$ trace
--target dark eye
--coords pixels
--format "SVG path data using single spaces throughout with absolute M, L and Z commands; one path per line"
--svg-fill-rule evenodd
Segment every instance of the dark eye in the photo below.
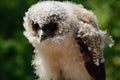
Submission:
M 44 32 L 50 34 L 56 32 L 58 29 L 58 23 L 52 22 L 49 23 L 44 25 L 42 29 L 43 31 Z
M 38 23 L 36 23 L 32 22 L 32 28 L 36 33 L 40 28 Z

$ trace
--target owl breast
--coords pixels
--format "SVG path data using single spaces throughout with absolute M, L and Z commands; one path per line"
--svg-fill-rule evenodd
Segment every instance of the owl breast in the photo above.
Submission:
M 36 73 L 42 74 L 40 75 L 44 78 L 46 79 L 44 80 L 50 80 L 48 79 L 57 80 L 78 80 L 82 79 L 83 80 L 87 80 L 91 79 L 91 77 L 88 73 L 85 68 L 83 57 L 80 51 L 78 46 L 79 46 L 76 42 L 75 40 L 71 35 L 67 34 L 65 36 L 57 37 L 50 39 L 45 40 L 44 42 L 40 43 L 40 47 L 36 46 L 35 51 L 36 52 L 35 57 L 33 61 L 33 63 L 37 68 Z M 38 62 L 36 61 L 41 61 L 41 64 L 40 62 L 36 63 Z M 87 74 L 87 78 L 86 76 Z M 39 59 L 41 60 L 38 60 Z M 43 74 L 45 75 L 42 75 Z M 48 77 L 45 77 L 46 76 Z

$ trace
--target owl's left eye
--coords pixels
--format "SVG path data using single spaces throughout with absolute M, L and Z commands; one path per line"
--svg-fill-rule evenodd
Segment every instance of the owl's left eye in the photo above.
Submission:
M 54 36 L 58 30 L 58 23 L 53 22 L 49 22 L 51 23 L 46 24 L 41 28 L 43 32 L 42 36 L 41 37 L 41 41 L 45 40 L 46 38 L 50 38 Z
M 42 29 L 44 33 L 48 34 L 52 34 L 56 32 L 58 29 L 58 23 L 55 23 L 51 22 L 49 23 L 44 25 Z

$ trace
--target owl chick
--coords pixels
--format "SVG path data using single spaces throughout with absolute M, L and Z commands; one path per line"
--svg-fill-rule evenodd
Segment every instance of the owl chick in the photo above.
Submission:
M 40 78 L 37 80 L 105 80 L 105 73 L 104 64 L 103 49 L 105 44 L 113 41 L 109 35 L 106 32 L 99 29 L 97 23 L 96 18 L 92 11 L 85 9 L 82 5 L 69 2 L 49 1 L 42 1 L 44 2 L 39 2 L 31 7 L 29 9 L 26 13 L 24 19 L 24 24 L 23 24 L 25 29 L 24 34 L 31 44 L 33 45 L 34 49 L 34 53 L 35 53 L 33 58 L 32 65 L 34 65 L 36 75 Z

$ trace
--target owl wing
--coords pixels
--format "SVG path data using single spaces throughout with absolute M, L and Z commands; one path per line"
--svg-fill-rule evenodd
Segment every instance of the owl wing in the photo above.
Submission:
M 99 65 L 96 65 L 92 59 L 93 59 L 92 56 L 93 55 L 89 52 L 88 47 L 86 44 L 85 45 L 81 38 L 76 38 L 77 42 L 80 47 L 80 50 L 82 54 L 85 61 L 85 66 L 88 72 L 91 76 L 95 78 L 95 80 L 105 80 L 105 72 L 104 63 L 100 63 Z
M 103 40 L 102 36 L 103 36 L 101 32 L 100 31 L 100 30 L 94 28 L 94 26 L 93 28 L 91 24 L 86 24 L 86 26 L 82 25 L 80 26 L 76 32 L 78 32 L 74 35 L 76 35 L 75 38 L 77 42 L 77 43 L 79 46 L 80 52 L 83 56 L 84 62 L 85 60 L 85 65 L 86 69 L 91 76 L 96 80 L 105 80 L 105 73 L 104 60 L 102 52 L 103 48 L 100 47 L 103 45 Z

